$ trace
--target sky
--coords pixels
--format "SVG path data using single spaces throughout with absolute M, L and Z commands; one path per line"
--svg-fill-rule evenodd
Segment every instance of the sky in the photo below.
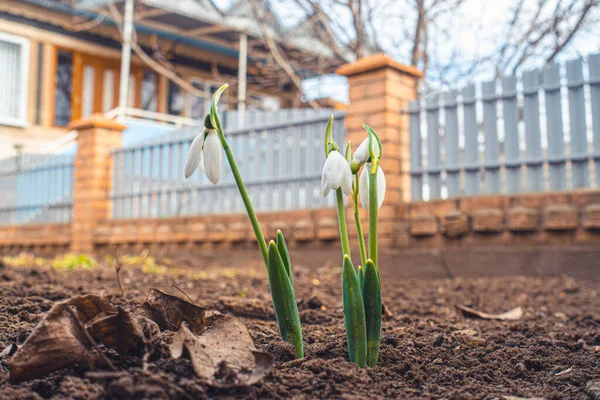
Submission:
M 506 23 L 517 0 L 467 0 L 463 5 L 438 20 L 430 38 L 431 63 L 430 82 L 433 88 L 447 88 L 433 78 L 437 66 L 448 64 L 448 60 L 458 51 L 462 54 L 453 64 L 457 72 L 471 66 L 473 60 L 493 53 L 504 40 Z M 405 11 L 400 7 L 406 7 L 407 0 L 389 1 L 390 5 L 375 18 L 379 37 L 383 39 L 381 43 L 386 52 L 401 62 L 407 62 L 411 44 L 407 41 L 399 40 L 405 32 L 412 29 L 410 19 L 405 25 L 399 24 L 397 18 L 392 20 L 390 16 Z M 561 61 L 592 53 L 600 52 L 600 25 L 596 24 L 594 28 L 580 33 L 556 60 Z M 347 101 L 347 86 L 343 77 L 327 77 L 322 79 L 304 82 L 305 92 L 308 97 L 331 97 L 343 101 Z M 270 0 L 284 27 L 291 26 L 303 17 L 303 12 L 295 5 L 293 0 Z M 485 80 L 493 78 L 494 71 L 491 65 L 486 68 L 482 68 L 470 79 Z M 523 68 L 527 69 L 542 66 L 544 60 L 532 58 Z M 223 9 L 230 7 L 236 0 L 214 0 L 215 4 Z M 538 0 L 525 0 L 525 10 L 533 8 Z M 454 84 L 463 86 L 466 82 L 458 80 Z M 600 16 L 597 12 L 594 17 L 600 20 Z M 551 2 L 558 0 L 547 0 Z

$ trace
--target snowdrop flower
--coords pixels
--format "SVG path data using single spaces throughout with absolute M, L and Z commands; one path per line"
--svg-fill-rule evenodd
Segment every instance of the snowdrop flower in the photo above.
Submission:
M 210 129 L 204 143 L 204 172 L 210 181 L 215 184 L 218 182 L 221 176 L 222 168 L 222 145 L 216 129 Z
M 362 165 L 363 164 L 370 158 L 369 143 L 369 137 L 366 137 L 361 143 L 353 155 L 353 161 L 357 162 Z
M 197 168 L 199 166 L 203 170 L 210 181 L 214 184 L 218 182 L 221 176 L 222 166 L 222 145 L 216 129 L 207 129 L 207 135 L 204 131 L 194 139 L 190 147 L 184 171 L 185 177 L 189 178 Z
M 369 175 L 371 168 L 371 164 L 367 163 L 363 169 L 360 176 L 359 181 L 359 189 L 360 199 L 362 204 L 365 209 L 369 210 Z M 377 195 L 378 209 L 382 206 L 384 200 L 386 188 L 386 183 L 385 176 L 380 166 L 377 171 Z
M 203 161 L 203 154 L 202 149 L 204 142 L 204 130 L 193 141 L 188 152 L 186 163 L 184 171 L 185 178 L 188 179 L 192 175 L 200 164 L 202 170 L 204 170 Z
M 336 190 L 341 187 L 343 193 L 347 195 L 351 193 L 352 189 L 352 173 L 350 169 L 350 166 L 342 154 L 337 150 L 330 151 L 323 168 L 322 179 L 321 185 L 323 197 L 326 197 L 330 190 Z

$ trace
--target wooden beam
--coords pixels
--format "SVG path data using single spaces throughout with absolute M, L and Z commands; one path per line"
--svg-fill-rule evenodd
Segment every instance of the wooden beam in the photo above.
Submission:
M 134 21 L 140 21 L 144 19 L 155 17 L 163 15 L 170 13 L 171 12 L 162 9 L 156 8 L 141 12 L 137 12 L 134 18 Z
M 57 54 L 57 50 L 54 45 L 46 43 L 43 48 L 43 61 L 44 67 L 42 70 L 42 82 L 38 84 L 42 84 L 41 119 L 41 125 L 45 127 L 49 127 L 53 126 L 54 122 L 55 95 L 56 83 Z
M 209 34 L 223 32 L 232 30 L 230 29 L 232 28 L 219 25 L 213 25 L 209 26 L 204 27 L 187 30 L 186 33 L 187 34 L 194 36 L 208 35 Z

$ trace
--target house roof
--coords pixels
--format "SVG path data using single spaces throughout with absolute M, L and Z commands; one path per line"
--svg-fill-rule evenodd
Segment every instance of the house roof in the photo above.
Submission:
M 266 75 L 265 86 L 280 85 L 287 80 L 286 74 L 274 63 L 268 47 L 264 42 L 263 33 L 275 41 L 283 52 L 298 75 L 302 78 L 331 73 L 338 67 L 351 59 L 340 59 L 310 28 L 308 19 L 290 28 L 285 28 L 268 0 L 257 0 L 259 15 L 256 19 L 250 0 L 237 0 L 229 9 L 221 10 L 210 0 L 135 0 L 135 27 L 138 32 L 157 35 L 164 38 L 230 57 L 238 57 L 239 37 L 242 33 L 248 35 L 249 51 L 249 60 Z M 113 3 L 122 14 L 125 0 L 74 0 L 70 3 L 63 0 L 22 0 L 28 3 L 85 18 L 92 19 L 100 15 L 105 15 L 104 24 L 115 25 L 107 4 Z

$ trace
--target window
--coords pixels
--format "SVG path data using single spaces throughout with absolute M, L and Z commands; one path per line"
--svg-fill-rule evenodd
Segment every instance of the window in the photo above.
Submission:
M 158 79 L 157 75 L 155 72 L 148 70 L 143 70 L 143 77 L 141 85 L 141 109 L 149 111 L 157 111 L 157 101 Z
M 190 98 L 190 109 L 188 115 L 190 118 L 202 120 L 205 116 L 205 115 L 209 113 L 211 104 L 210 97 L 217 87 L 209 84 L 193 80 L 192 84 L 195 88 L 205 92 L 210 96 L 208 98 L 204 98 L 191 95 Z
M 58 61 L 56 71 L 55 113 L 55 126 L 66 126 L 71 122 L 72 110 L 72 87 L 73 65 L 73 56 L 72 52 L 64 51 L 60 50 L 58 53 Z
M 171 81 L 169 81 L 168 92 L 168 113 L 172 115 L 181 115 L 184 110 L 185 101 L 185 97 L 182 92 L 179 86 L 178 86 Z
M 29 40 L 23 37 L 5 33 L 0 33 L 0 124 L 16 126 L 27 126 L 27 105 L 29 66 Z

